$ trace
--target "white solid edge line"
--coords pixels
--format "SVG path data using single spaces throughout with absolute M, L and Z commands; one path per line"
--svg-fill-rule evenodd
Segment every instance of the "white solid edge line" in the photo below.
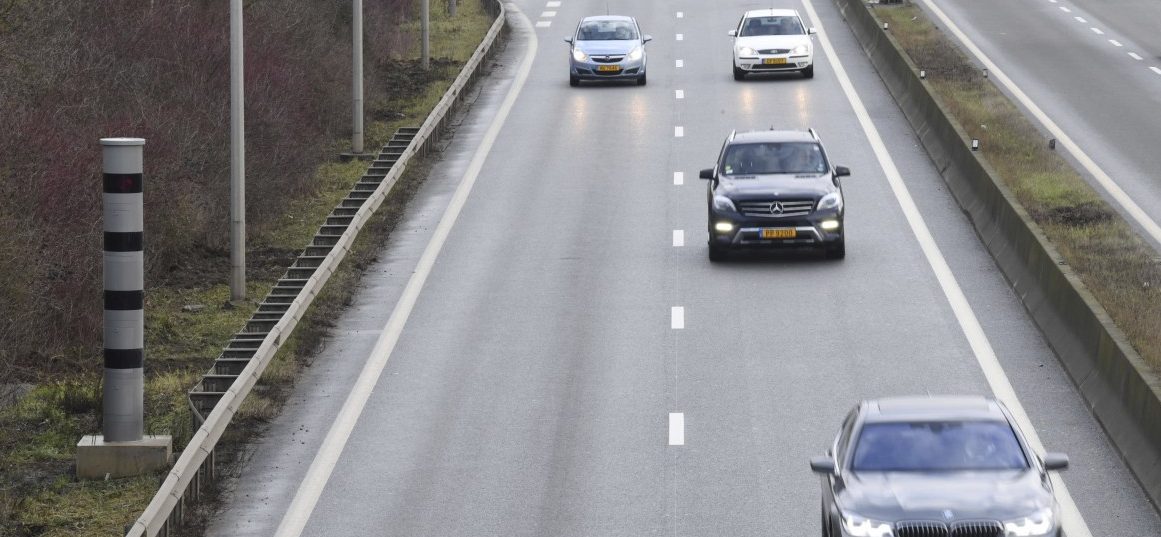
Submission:
M 680 446 L 684 445 L 684 417 L 683 413 L 669 413 L 669 446 Z
M 1061 144 L 1085 169 L 1146 233 L 1157 244 L 1161 244 L 1161 227 L 1105 172 L 1042 110 L 961 31 L 957 25 L 931 0 L 922 0 L 929 8 L 960 41 L 1020 102 Z
M 684 308 L 679 306 L 671 307 L 671 329 L 684 329 L 685 322 L 684 319 Z
M 684 230 L 673 230 L 672 239 L 672 245 L 675 247 L 684 247 Z
M 938 281 L 985 376 L 994 396 L 1008 407 L 1033 448 L 1042 454 L 1044 448 L 998 359 L 984 331 L 926 224 L 874 124 L 843 67 L 824 30 L 810 0 L 802 0 L 810 19 L 816 21 L 818 36 L 831 66 L 857 117 L 907 221 Z M 1068 537 L 1091 537 L 1091 533 L 1060 476 L 1053 473 L 1051 477 L 1062 512 L 1062 526 Z
M 275 534 L 276 537 L 300 537 L 333 471 L 349 437 L 387 362 L 439 254 L 467 199 L 487 157 L 518 96 L 528 77 L 538 48 L 538 41 L 534 32 L 529 32 L 530 39 L 528 49 L 509 90 L 477 149 L 405 288 L 361 372 L 303 479 Z M 531 24 L 521 11 L 510 3 L 508 9 L 527 24 Z
M 684 180 L 684 172 L 674 172 L 673 177 L 673 185 L 682 185 Z

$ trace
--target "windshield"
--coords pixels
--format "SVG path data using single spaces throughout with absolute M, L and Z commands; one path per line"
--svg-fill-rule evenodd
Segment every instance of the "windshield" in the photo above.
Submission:
M 1005 422 L 981 421 L 964 422 L 872 423 L 864 426 L 859 436 L 852 464 L 852 470 L 865 472 L 1003 470 L 1026 469 L 1028 463 L 1011 427 Z
M 801 22 L 797 16 L 765 16 L 763 17 L 752 17 L 745 20 L 739 34 L 740 37 L 773 35 L 800 35 L 806 33 Z
M 598 20 L 583 22 L 578 30 L 576 40 L 581 41 L 618 40 L 633 40 L 637 39 L 637 32 L 632 22 L 619 20 Z
M 726 175 L 790 174 L 818 174 L 826 172 L 828 167 L 819 144 L 814 142 L 785 142 L 783 143 L 767 143 L 735 144 L 728 147 L 723 162 L 722 172 Z

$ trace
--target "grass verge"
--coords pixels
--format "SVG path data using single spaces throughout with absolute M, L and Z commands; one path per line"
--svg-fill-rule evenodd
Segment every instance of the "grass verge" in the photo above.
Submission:
M 1161 373 L 1161 263 L 1157 251 L 1141 239 L 1119 214 L 1062 157 L 1048 147 L 1048 140 L 1022 113 L 919 8 L 909 3 L 871 8 L 878 20 L 889 23 L 892 35 L 918 67 L 927 72 L 927 81 L 939 99 L 971 137 L 980 140 L 980 152 L 1122 331 L 1139 354 L 1156 371 Z
M 328 213 L 360 177 L 368 163 L 328 163 L 317 169 L 318 195 L 292 203 L 275 226 L 251 232 L 248 302 L 229 306 L 227 285 L 203 285 L 205 271 L 225 271 L 227 265 L 220 253 L 175 269 L 173 277 L 148 286 L 146 309 L 146 344 L 147 354 L 145 400 L 146 434 L 171 434 L 179 451 L 193 434 L 186 394 L 208 368 L 228 340 L 244 323 L 298 251 L 307 244 Z M 140 515 L 164 477 L 164 473 L 129 479 L 85 482 L 75 480 L 75 446 L 81 436 L 99 431 L 101 396 L 99 365 L 91 373 L 39 383 L 13 404 L 0 409 L 0 536 L 119 536 Z M 231 447 L 247 439 L 260 424 L 277 414 L 283 400 L 331 322 L 350 301 L 361 272 L 374 261 L 406 205 L 428 172 L 426 163 L 413 163 L 358 237 L 353 248 L 292 335 L 272 361 L 223 440 L 218 460 L 230 465 Z M 484 12 L 480 1 L 461 1 L 455 20 L 439 9 L 432 9 L 432 69 L 424 74 L 413 60 L 398 60 L 400 78 L 388 80 L 392 100 L 368 104 L 367 148 L 379 147 L 400 126 L 420 126 L 495 20 Z M 324 144 L 335 154 L 345 149 L 346 141 L 338 140 Z M 418 34 L 418 22 L 407 22 L 398 30 Z

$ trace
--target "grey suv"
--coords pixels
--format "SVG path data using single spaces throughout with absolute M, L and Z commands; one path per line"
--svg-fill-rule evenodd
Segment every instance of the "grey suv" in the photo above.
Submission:
M 829 259 L 845 258 L 844 221 L 844 200 L 839 177 L 851 175 L 848 168 L 831 164 L 816 132 L 812 129 L 806 131 L 770 131 L 732 132 L 723 143 L 715 168 L 701 170 L 700 177 L 709 180 L 707 199 L 708 203 L 709 257 L 712 261 L 721 260 L 731 250 L 788 247 L 820 247 Z

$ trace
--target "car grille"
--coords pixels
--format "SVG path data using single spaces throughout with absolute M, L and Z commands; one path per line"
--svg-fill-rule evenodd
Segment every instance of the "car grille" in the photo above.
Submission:
M 751 217 L 772 218 L 800 217 L 810 214 L 813 209 L 814 200 L 754 200 L 752 201 L 742 201 L 738 203 L 738 209 L 743 215 Z M 780 210 L 775 205 L 780 205 Z
M 894 536 L 899 537 L 1000 537 L 1003 533 L 1002 525 L 996 521 L 974 521 L 956 522 L 949 527 L 942 522 L 934 521 L 904 521 L 895 524 Z
M 761 54 L 788 54 L 790 51 L 790 49 L 766 49 L 756 51 Z
M 601 56 L 590 56 L 590 58 L 593 62 L 600 63 L 617 63 L 623 60 L 625 56 L 623 55 L 603 55 Z
M 772 70 L 795 69 L 799 68 L 797 62 L 790 62 L 783 64 L 763 64 L 761 63 L 752 65 L 751 69 L 758 70 Z

